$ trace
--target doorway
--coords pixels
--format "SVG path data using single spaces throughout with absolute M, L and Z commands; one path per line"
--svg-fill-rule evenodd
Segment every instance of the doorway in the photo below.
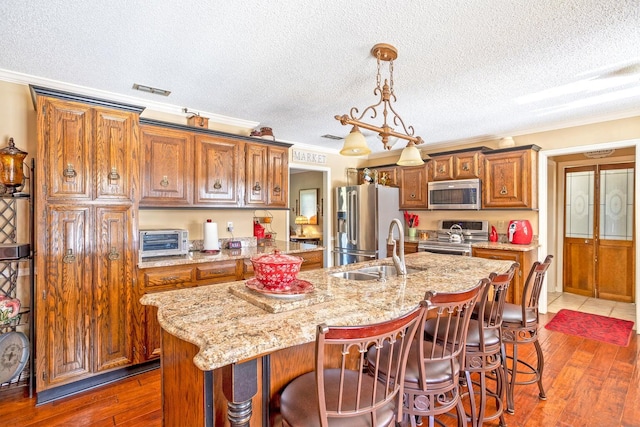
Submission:
M 331 267 L 331 255 L 330 251 L 331 245 L 332 209 L 330 184 L 331 180 L 330 168 L 325 166 L 289 163 L 289 180 L 290 198 L 289 202 L 290 212 L 288 216 L 288 229 L 292 235 L 299 233 L 311 236 L 317 236 L 324 249 L 324 258 L 323 267 Z M 316 217 L 315 224 L 307 222 L 296 222 L 296 218 L 300 217 L 301 201 L 300 194 L 312 193 L 316 195 L 315 205 Z
M 623 302 L 634 302 L 635 280 L 634 245 L 634 188 L 635 172 L 633 163 L 618 163 L 616 164 L 600 164 L 569 168 L 565 169 L 564 237 L 563 270 L 563 291 L 584 296 Z

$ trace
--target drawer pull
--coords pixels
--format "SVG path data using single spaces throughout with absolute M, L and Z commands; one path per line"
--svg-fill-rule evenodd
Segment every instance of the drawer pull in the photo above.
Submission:
M 274 193 L 278 194 L 279 193 L 281 192 L 281 187 L 278 185 L 277 184 L 274 188 Z
M 465 171 L 469 171 L 470 169 L 469 164 L 467 163 L 463 163 L 462 166 L 462 170 Z
M 63 171 L 63 175 L 64 177 L 69 179 L 74 178 L 77 176 L 77 173 L 71 163 L 70 162 L 67 166 L 67 168 Z
M 108 178 L 111 180 L 116 180 L 120 179 L 120 175 L 117 171 L 117 169 L 116 167 L 112 167 L 111 171 L 108 175 Z
M 213 189 L 219 190 L 217 189 L 221 189 L 222 186 L 220 180 L 221 179 L 216 179 L 216 180 L 213 187 L 215 188 Z
M 75 254 L 74 256 L 73 251 L 72 249 L 68 249 L 65 256 L 62 258 L 63 263 L 68 264 L 74 262 L 76 259 Z
M 500 194 L 503 195 L 507 195 L 508 193 L 506 186 L 503 185 L 500 191 Z
M 162 187 L 166 187 L 170 184 L 169 183 L 167 176 L 163 176 L 163 178 L 160 183 L 160 184 Z
M 413 199 L 417 198 L 416 197 L 415 193 L 413 193 L 409 196 Z
M 108 259 L 112 261 L 117 260 L 120 258 L 120 255 L 115 247 L 112 247 L 110 252 L 108 255 Z
M 261 184 L 260 186 L 259 182 L 256 182 L 254 186 L 253 187 L 253 191 L 256 192 L 260 192 L 261 190 Z

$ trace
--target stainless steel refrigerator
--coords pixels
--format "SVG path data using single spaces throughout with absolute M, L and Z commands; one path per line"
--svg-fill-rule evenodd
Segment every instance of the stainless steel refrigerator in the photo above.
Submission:
M 387 257 L 387 248 L 386 244 L 390 222 L 395 218 L 404 219 L 399 208 L 399 189 L 395 188 L 368 184 L 355 186 L 339 187 L 335 189 L 336 222 L 337 232 L 334 250 L 335 266 Z

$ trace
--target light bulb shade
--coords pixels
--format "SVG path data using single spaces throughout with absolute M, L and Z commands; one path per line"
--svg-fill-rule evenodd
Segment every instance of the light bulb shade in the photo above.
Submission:
M 345 139 L 344 144 L 340 154 L 346 156 L 357 156 L 368 155 L 371 151 L 366 142 L 365 138 L 359 130 L 357 126 L 354 126 L 351 131 L 349 135 Z
M 409 143 L 403 150 L 399 159 L 396 164 L 400 166 L 418 166 L 424 164 L 420 151 L 413 143 Z
M 22 185 L 24 177 L 23 162 L 28 153 L 24 152 L 17 148 L 15 146 L 13 138 L 10 138 L 9 143 L 9 147 L 0 150 L 0 182 L 5 185 L 8 193 L 12 193 L 16 191 L 16 188 Z

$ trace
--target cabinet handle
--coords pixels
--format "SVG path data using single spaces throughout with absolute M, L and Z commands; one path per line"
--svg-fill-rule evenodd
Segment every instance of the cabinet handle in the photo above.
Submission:
M 445 171 L 445 170 L 444 166 L 440 166 L 440 168 L 438 170 L 439 173 L 444 173 Z
M 73 250 L 71 249 L 67 249 L 66 255 L 62 258 L 63 263 L 68 264 L 74 262 L 76 259 L 75 255 L 73 254 Z
M 75 178 L 77 175 L 77 173 L 71 163 L 70 162 L 67 166 L 67 167 L 63 172 L 63 176 L 66 178 Z
M 118 260 L 120 258 L 120 254 L 117 251 L 115 247 L 112 247 L 110 252 L 108 255 L 108 259 L 112 261 L 114 260 Z
M 216 179 L 216 180 L 213 187 L 217 190 L 221 188 L 222 186 L 220 180 L 221 179 Z
M 163 187 L 167 187 L 169 184 L 169 180 L 168 182 L 167 176 L 163 176 L 163 178 L 160 182 L 160 185 Z
M 463 163 L 462 166 L 462 170 L 464 171 L 468 171 L 470 170 L 469 163 Z
M 254 186 L 253 187 L 253 191 L 255 192 L 259 192 L 261 191 L 261 187 L 259 183 L 260 182 L 256 182 Z
M 112 171 L 108 174 L 108 178 L 111 180 L 119 180 L 120 178 L 120 176 L 118 172 L 116 167 L 112 167 L 111 170 Z
M 416 194 L 414 193 L 413 193 L 409 196 L 413 199 L 417 198 L 416 197 Z
M 503 185 L 500 191 L 500 194 L 503 195 L 507 195 L 508 193 L 506 186 Z
M 280 193 L 281 191 L 281 187 L 278 185 L 277 184 L 274 188 L 274 193 Z

